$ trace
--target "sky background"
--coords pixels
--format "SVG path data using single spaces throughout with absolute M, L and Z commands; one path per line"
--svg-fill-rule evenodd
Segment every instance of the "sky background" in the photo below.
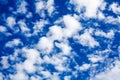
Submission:
M 0 0 L 0 80 L 120 80 L 120 23 L 120 0 Z

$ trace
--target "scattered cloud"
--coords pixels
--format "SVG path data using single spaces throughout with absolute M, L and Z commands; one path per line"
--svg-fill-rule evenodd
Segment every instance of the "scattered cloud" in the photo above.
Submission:
M 0 32 L 4 33 L 5 32 L 7 31 L 7 28 L 4 26 L 0 26 Z
M 103 0 L 86 0 L 82 1 L 78 0 L 70 0 L 70 3 L 75 5 L 77 13 L 78 12 L 79 12 L 83 10 L 84 8 L 85 10 L 84 15 L 87 17 L 91 18 L 95 18 L 97 14 L 97 12 L 99 8 L 103 2 Z M 94 1 L 94 5 L 93 3 Z
M 50 53 L 52 51 L 53 47 L 53 43 L 50 39 L 46 37 L 42 37 L 42 39 L 41 37 L 37 45 L 37 48 L 43 52 L 44 53 Z
M 79 67 L 80 71 L 84 71 L 90 68 L 90 64 L 83 64 L 83 65 Z
M 120 12 L 120 8 L 119 4 L 114 2 L 115 3 L 112 3 L 109 7 L 109 9 L 115 13 L 115 14 L 119 14 Z
M 6 47 L 13 47 L 17 46 L 22 45 L 22 43 L 20 39 L 13 39 L 13 40 L 6 43 L 5 46 Z
M 70 37 L 74 35 L 82 29 L 82 27 L 80 23 L 73 17 L 69 15 L 65 15 L 63 18 L 63 19 L 65 26 L 63 33 L 64 31 L 64 35 L 66 35 L 66 37 Z
M 105 80 L 103 79 L 108 80 L 119 80 L 120 68 L 120 62 L 119 61 L 115 61 L 115 66 L 113 66 L 113 68 L 108 70 L 104 72 L 102 72 L 96 75 L 95 78 L 90 79 L 92 80 Z
M 4 69 L 9 68 L 10 64 L 9 66 L 8 59 L 8 57 L 4 56 L 3 56 L 1 61 L 2 65 L 3 70 Z
M 9 16 L 6 21 L 7 25 L 11 28 L 13 28 L 13 27 L 16 23 L 16 21 L 14 17 L 10 16 Z
M 115 31 L 111 30 L 107 33 L 104 32 L 100 30 L 97 30 L 95 33 L 96 36 L 99 36 L 112 39 L 114 36 L 114 32 Z
M 18 3 L 17 6 L 18 4 L 17 13 L 23 14 L 26 14 L 27 13 L 27 9 L 26 5 L 27 7 L 27 2 L 24 0 L 22 0 L 19 5 Z
M 45 17 L 45 15 L 44 11 L 47 10 L 49 16 L 51 16 L 55 9 L 54 4 L 54 0 L 49 0 L 45 1 L 37 1 L 35 4 L 36 9 L 36 13 L 37 13 L 43 17 Z
M 98 42 L 92 37 L 90 33 L 91 33 L 91 31 L 89 32 L 87 29 L 84 33 L 78 36 L 76 36 L 76 38 L 81 45 L 86 46 L 93 48 L 96 46 L 99 46 L 99 42 Z
M 0 64 L 1 69 L 0 70 L 0 80 L 8 79 L 13 80 L 70 80 L 74 80 L 78 79 L 83 80 L 119 80 L 120 67 L 119 54 L 120 50 L 119 41 L 116 37 L 119 33 L 119 27 L 120 19 L 119 15 L 120 9 L 120 5 L 116 2 L 111 3 L 113 4 L 109 4 L 103 0 L 70 0 L 63 5 L 56 6 L 57 5 L 55 0 L 35 0 L 35 2 L 30 2 L 26 0 L 21 1 L 17 1 L 15 6 L 17 6 L 15 10 L 9 14 L 4 14 L 0 15 L 0 18 L 5 18 L 5 21 L 1 19 L 0 20 L 4 23 L 0 23 L 0 37 L 1 35 L 0 41 L 2 45 L 0 47 L 1 52 Z M 65 13 L 60 15 L 56 13 L 59 12 L 58 7 L 64 10 Z M 117 16 L 110 15 L 104 11 L 111 11 Z M 104 41 L 104 39 L 110 40 L 110 44 Z M 4 50 L 8 48 L 14 52 L 12 53 L 6 50 Z M 107 27 L 107 31 L 105 31 L 103 26 Z M 115 58 L 113 52 L 119 52 L 115 54 Z M 109 58 L 113 53 L 113 58 Z M 104 25 L 113 25 L 108 27 Z M 117 45 L 114 48 L 114 44 Z M 89 73 L 89 76 L 85 75 Z M 104 65 L 106 67 L 101 67 Z M 98 70 L 99 66 L 101 68 Z M 2 34 L 8 35 L 6 36 Z M 7 71 L 7 73 L 3 71 Z M 34 10 L 31 9 L 34 8 Z M 67 11 L 68 8 L 68 12 L 65 11 Z M 31 3 L 33 4 L 28 4 Z M 82 78 L 81 76 L 82 73 Z

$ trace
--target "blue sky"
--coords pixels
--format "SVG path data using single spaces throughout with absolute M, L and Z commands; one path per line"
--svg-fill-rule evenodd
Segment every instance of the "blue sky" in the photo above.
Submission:
M 0 68 L 0 80 L 119 80 L 120 78 L 119 73 L 120 75 L 120 4 L 119 0 L 0 0 Z

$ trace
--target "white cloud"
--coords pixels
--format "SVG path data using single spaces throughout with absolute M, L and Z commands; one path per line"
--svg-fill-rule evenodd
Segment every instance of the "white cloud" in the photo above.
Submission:
M 63 18 L 63 19 L 65 26 L 64 30 L 63 33 L 64 31 L 64 36 L 69 37 L 73 36 L 75 34 L 82 29 L 82 27 L 80 23 L 81 22 L 79 22 L 73 17 L 69 15 L 65 15 Z
M 120 54 L 120 46 L 119 44 L 118 51 Z
M 7 31 L 6 27 L 0 25 L 0 32 L 6 32 Z
M 41 71 L 41 74 L 44 76 L 42 77 L 49 78 L 51 77 L 51 73 L 48 71 Z
M 66 76 L 65 75 L 64 80 L 70 80 L 71 78 L 71 76 Z
M 54 72 L 52 76 L 51 75 L 51 80 L 60 80 L 60 78 L 58 74 L 60 74 L 55 72 Z
M 24 73 L 26 72 L 20 71 L 18 72 L 16 73 L 18 74 L 12 75 L 11 74 L 11 79 L 14 80 L 28 80 L 28 75 L 26 74 Z
M 34 17 L 33 16 L 32 12 L 28 12 L 26 15 L 27 19 L 28 18 Z
M 11 28 L 13 28 L 13 27 L 16 23 L 16 21 L 14 17 L 10 16 L 9 16 L 6 21 L 8 26 Z
M 15 80 L 28 80 L 28 75 L 24 72 L 22 63 L 17 63 L 19 64 L 14 65 L 16 69 L 16 74 L 10 74 L 10 79 Z
M 92 80 L 119 80 L 120 78 L 119 73 L 120 75 L 120 61 L 115 61 L 115 66 L 113 68 L 106 71 L 100 73 L 95 76 L 95 78 L 90 79 Z
M 0 25 L 0 33 L 4 34 L 6 37 L 13 35 L 9 32 L 8 31 L 6 27 L 2 25 Z
M 50 57 L 46 55 L 47 56 L 44 56 L 43 60 L 45 61 L 43 62 L 49 63 L 54 65 L 56 70 L 61 71 L 67 71 L 68 70 L 67 66 L 63 65 L 68 63 L 66 63 L 67 59 L 67 58 L 61 55 L 59 55 L 61 53 L 58 53 L 58 55 L 54 55 L 55 56 Z
M 104 54 L 112 52 L 112 51 L 109 47 L 105 49 L 100 51 L 98 51 L 100 50 L 96 51 L 96 53 L 101 55 Z M 103 56 L 102 55 L 102 57 L 103 57 Z M 105 57 L 105 56 L 104 55 L 104 57 Z
M 71 48 L 68 44 L 67 42 L 65 43 L 56 43 L 55 45 L 59 48 L 61 49 L 63 54 L 67 55 L 71 53 Z
M 19 59 L 18 55 L 19 55 L 21 51 L 22 50 L 17 48 L 15 49 L 14 50 L 13 55 L 9 55 L 9 60 L 12 61 L 18 61 Z
M 53 43 L 49 38 L 45 37 L 41 37 L 37 45 L 37 48 L 43 52 L 41 53 L 47 53 L 47 54 L 51 52 L 53 48 Z
M 0 80 L 3 80 L 3 76 L 4 77 L 2 73 L 0 71 Z
M 100 6 L 100 10 L 102 11 L 106 9 L 107 2 L 106 2 L 103 0 L 101 5 Z
M 21 31 L 24 35 L 28 37 L 31 36 L 30 31 L 30 29 L 29 29 L 24 21 L 25 20 L 21 20 L 19 21 L 18 22 L 18 23 L 20 27 Z
M 35 62 L 37 58 L 38 58 L 40 53 L 38 53 L 40 52 L 35 49 L 31 49 L 23 48 L 22 51 L 26 53 L 26 57 L 27 59 L 33 61 L 31 62 Z
M 37 13 L 41 11 L 45 6 L 44 7 L 45 3 L 42 1 L 37 2 L 35 3 L 36 11 Z
M 29 29 L 26 24 L 23 20 L 19 20 L 21 21 L 18 21 L 19 26 L 20 24 L 21 32 L 25 32 L 29 31 Z
M 16 5 L 18 5 L 17 12 L 20 13 L 25 14 L 27 11 L 27 7 L 26 9 L 27 4 L 26 1 L 22 0 L 24 1 L 19 2 L 21 3 Z
M 23 52 L 25 52 L 26 56 L 27 59 L 25 61 L 22 65 L 25 70 L 29 73 L 34 73 L 36 69 L 37 68 L 33 65 L 36 63 L 37 59 L 39 59 L 39 52 L 35 49 L 31 49 L 23 48 Z
M 59 57 L 55 56 L 58 58 L 53 57 L 53 59 L 55 62 L 54 61 L 55 68 L 56 70 L 61 71 L 68 71 L 67 65 L 66 67 L 64 64 L 68 64 L 64 62 L 68 60 L 67 59 L 66 57 L 61 57 L 63 56 Z M 58 64 L 58 62 L 59 62 L 59 63 Z
M 1 62 L 3 70 L 4 69 L 8 68 L 10 66 L 8 62 L 8 57 L 4 56 L 3 55 Z
M 25 62 L 21 65 L 24 67 L 24 71 L 25 70 L 29 73 L 34 73 L 36 71 L 36 67 L 34 66 L 34 62 L 31 61 L 33 60 L 25 60 Z
M 101 30 L 97 30 L 95 33 L 96 36 L 100 36 L 112 39 L 114 36 L 114 32 L 115 31 L 111 30 L 107 33 L 106 33 Z
M 50 71 L 41 71 L 41 75 L 44 76 L 40 79 L 39 80 L 45 79 L 52 80 L 60 80 L 59 73 L 58 71 L 58 73 L 56 72 L 51 73 Z
M 55 40 L 60 40 L 60 42 L 63 38 L 63 30 L 60 26 L 54 25 L 53 27 L 52 25 L 49 29 L 49 33 L 48 31 L 47 35 L 50 39 L 54 41 Z
M 41 21 L 38 21 L 34 23 L 34 28 L 33 26 L 34 31 L 33 34 L 35 34 L 35 35 L 43 30 L 43 29 L 46 23 L 47 25 L 48 22 L 44 20 L 39 20 Z
M 85 12 L 84 15 L 90 18 L 92 18 L 96 17 L 98 9 L 101 5 L 103 2 L 103 0 L 70 0 L 70 3 L 74 4 L 76 8 L 77 12 L 79 12 L 84 8 L 85 8 Z M 80 12 L 80 14 L 81 14 L 81 13 Z
M 118 3 L 113 2 L 109 7 L 110 11 L 111 10 L 116 14 L 120 14 L 120 7 Z
M 79 67 L 79 70 L 84 71 L 90 68 L 90 64 L 85 64 L 87 63 L 83 64 L 83 65 Z
M 23 43 L 19 40 L 21 39 L 13 39 L 13 40 L 6 43 L 5 46 L 6 47 L 13 47 L 18 46 Z
M 72 75 L 64 76 L 64 80 L 70 80 L 74 75 L 74 77 L 81 76 L 77 73 L 80 71 L 85 71 L 91 69 L 91 65 L 93 67 L 99 66 L 100 65 L 96 62 L 103 61 L 105 60 L 103 59 L 107 57 L 98 56 L 108 52 L 109 54 L 110 50 L 108 49 L 103 50 L 105 51 L 95 51 L 96 54 L 98 53 L 98 55 L 93 55 L 87 56 L 89 61 L 91 61 L 91 64 L 86 63 L 81 66 L 79 66 L 77 62 L 73 59 L 75 55 L 76 57 L 78 53 L 72 54 L 72 50 L 74 53 L 74 51 L 70 45 L 71 44 L 68 39 L 69 38 L 73 38 L 77 39 L 78 43 L 84 46 L 89 46 L 87 47 L 93 48 L 97 46 L 99 46 L 99 44 L 92 35 L 95 33 L 96 36 L 100 36 L 113 39 L 114 35 L 114 30 L 110 30 L 110 31 L 106 33 L 101 30 L 97 30 L 94 33 L 95 29 L 91 28 L 87 29 L 86 28 L 81 26 L 81 17 L 79 16 L 93 18 L 97 17 L 99 20 L 105 19 L 106 24 L 107 23 L 113 23 L 120 22 L 120 18 L 115 18 L 108 16 L 107 18 L 102 12 L 103 9 L 104 11 L 106 4 L 102 4 L 104 0 L 70 0 L 71 3 L 75 5 L 76 9 L 78 12 L 84 8 L 86 9 L 85 13 L 80 13 L 80 15 L 74 14 L 73 16 L 69 15 L 65 15 L 59 19 L 52 23 L 56 24 L 52 26 L 50 26 L 49 30 L 45 35 L 47 36 L 39 37 L 39 40 L 37 44 L 29 44 L 31 48 L 24 47 L 21 49 L 14 49 L 14 51 L 13 55 L 10 55 L 10 60 L 13 61 L 19 62 L 11 66 L 8 62 L 8 58 L 6 57 L 2 57 L 2 59 L 1 63 L 3 67 L 1 68 L 7 68 L 10 66 L 15 68 L 16 70 L 16 74 L 10 74 L 10 79 L 13 80 L 42 80 L 45 78 L 51 80 L 60 80 L 59 74 L 60 75 L 65 73 L 62 72 L 68 72 L 72 73 Z M 27 27 L 27 25 L 25 19 L 17 22 L 17 24 L 18 24 L 22 34 L 26 36 L 28 38 L 35 35 L 35 36 L 42 31 L 46 24 L 51 24 L 48 20 L 40 19 L 41 20 L 35 22 L 33 28 L 33 33 L 29 33 L 32 32 L 28 25 Z M 51 17 L 55 9 L 54 4 L 54 0 L 36 0 L 35 6 L 36 10 L 36 12 L 40 17 L 44 17 L 47 15 Z M 115 67 L 110 70 L 111 71 L 102 72 L 94 77 L 92 80 L 104 80 L 102 79 L 111 80 L 111 79 L 118 80 L 113 76 L 111 75 L 116 74 L 116 78 L 120 72 L 120 68 L 117 62 Z M 8 47 L 12 47 L 12 48 L 17 46 L 22 45 L 22 43 L 20 39 L 14 39 L 8 42 L 7 42 L 5 46 Z M 26 9 L 27 3 L 23 0 L 17 9 L 18 13 L 22 13 L 24 14 L 27 13 L 27 7 Z M 16 22 L 14 17 L 8 17 L 7 20 L 7 25 L 10 27 L 15 26 Z M 57 72 L 51 72 L 50 73 L 51 67 L 50 70 L 46 70 L 46 66 L 42 66 L 43 63 L 53 65 Z M 6 32 L 7 30 L 4 26 L 0 26 L 0 32 Z M 73 65 L 75 62 L 76 69 L 74 72 L 70 66 L 73 62 Z M 26 17 L 29 18 L 34 17 L 31 12 L 28 12 L 28 15 L 26 14 Z M 26 59 L 23 62 L 20 58 L 19 54 Z M 0 72 L 0 80 L 2 80 L 3 76 Z M 105 74 L 111 77 L 110 79 L 106 78 Z M 55 49 L 56 47 L 60 49 L 61 49 L 60 52 Z M 79 31 L 83 32 L 81 30 L 85 31 L 84 32 L 79 34 Z M 47 10 L 48 14 L 43 13 Z M 86 24 L 83 26 L 88 26 L 92 26 Z M 40 75 L 34 73 L 37 72 Z M 34 74 L 30 77 L 29 75 Z M 43 75 L 42 77 L 38 76 Z M 15 30 L 14 28 L 11 29 Z M 84 28 L 85 30 L 82 29 Z M 55 45 L 54 43 L 55 40 Z M 119 50 L 120 46 L 118 49 Z M 72 62 L 70 61 L 73 60 Z M 103 77 L 98 77 L 101 76 Z
M 118 25 L 120 22 L 120 17 L 119 16 L 115 18 L 116 17 L 111 16 L 107 16 L 104 21 L 105 21 L 105 23 L 113 24 Z
M 12 74 L 10 75 L 10 79 L 15 80 L 30 80 L 28 78 L 28 74 L 29 74 L 33 73 L 37 71 L 37 66 L 33 65 L 37 63 L 38 63 L 39 59 L 41 59 L 39 54 L 40 54 L 38 50 L 37 52 L 37 50 L 33 48 L 34 49 L 30 49 L 26 47 L 22 47 L 24 48 L 15 51 L 14 56 L 12 56 L 12 59 L 15 61 L 19 61 L 17 60 L 18 56 L 18 52 L 19 53 L 24 57 L 26 58 L 24 62 L 20 61 L 20 62 L 14 65 L 12 66 L 14 66 L 16 70 L 16 74 Z M 40 77 L 36 77 L 38 76 L 34 77 L 37 79 L 35 80 L 40 80 Z M 34 80 L 34 78 L 31 78 L 31 80 L 33 79 Z M 10 59 L 11 61 L 11 58 Z
M 104 60 L 104 57 L 103 57 L 96 55 L 88 55 L 88 59 L 93 63 L 99 62 L 100 60 L 100 62 Z
M 30 80 L 41 80 L 43 79 L 39 76 L 32 76 L 31 75 Z
M 99 6 L 102 4 L 102 0 L 88 0 L 88 3 L 86 5 L 86 11 L 85 15 L 88 17 L 95 17 Z M 93 3 L 94 1 L 94 5 Z
M 47 3 L 46 7 L 48 11 L 48 12 L 50 16 L 55 9 L 54 8 L 54 0 L 48 0 Z
M 101 12 L 103 11 L 98 11 L 98 16 L 97 14 L 98 19 L 102 20 L 105 19 L 105 15 Z
M 39 1 L 35 3 L 36 11 L 36 13 L 41 13 L 38 15 L 42 15 L 40 16 L 45 17 L 44 9 L 45 10 L 47 10 L 49 16 L 51 16 L 51 15 L 55 9 L 54 6 L 54 0 L 48 0 L 47 2 L 43 1 Z
M 57 70 L 63 72 L 61 71 L 66 71 L 65 65 L 64 67 L 62 64 L 58 64 L 60 65 L 56 65 L 55 68 Z
M 79 43 L 83 45 L 84 46 L 88 46 L 92 48 L 96 47 L 94 46 L 99 46 L 99 43 L 90 35 L 91 31 L 89 32 L 86 30 L 84 33 L 79 36 L 78 37 Z

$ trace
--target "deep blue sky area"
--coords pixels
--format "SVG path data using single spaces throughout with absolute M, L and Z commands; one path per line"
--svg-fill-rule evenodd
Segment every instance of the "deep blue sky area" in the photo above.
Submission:
M 120 75 L 119 77 L 120 71 L 120 0 L 0 0 L 0 80 L 120 80 Z

